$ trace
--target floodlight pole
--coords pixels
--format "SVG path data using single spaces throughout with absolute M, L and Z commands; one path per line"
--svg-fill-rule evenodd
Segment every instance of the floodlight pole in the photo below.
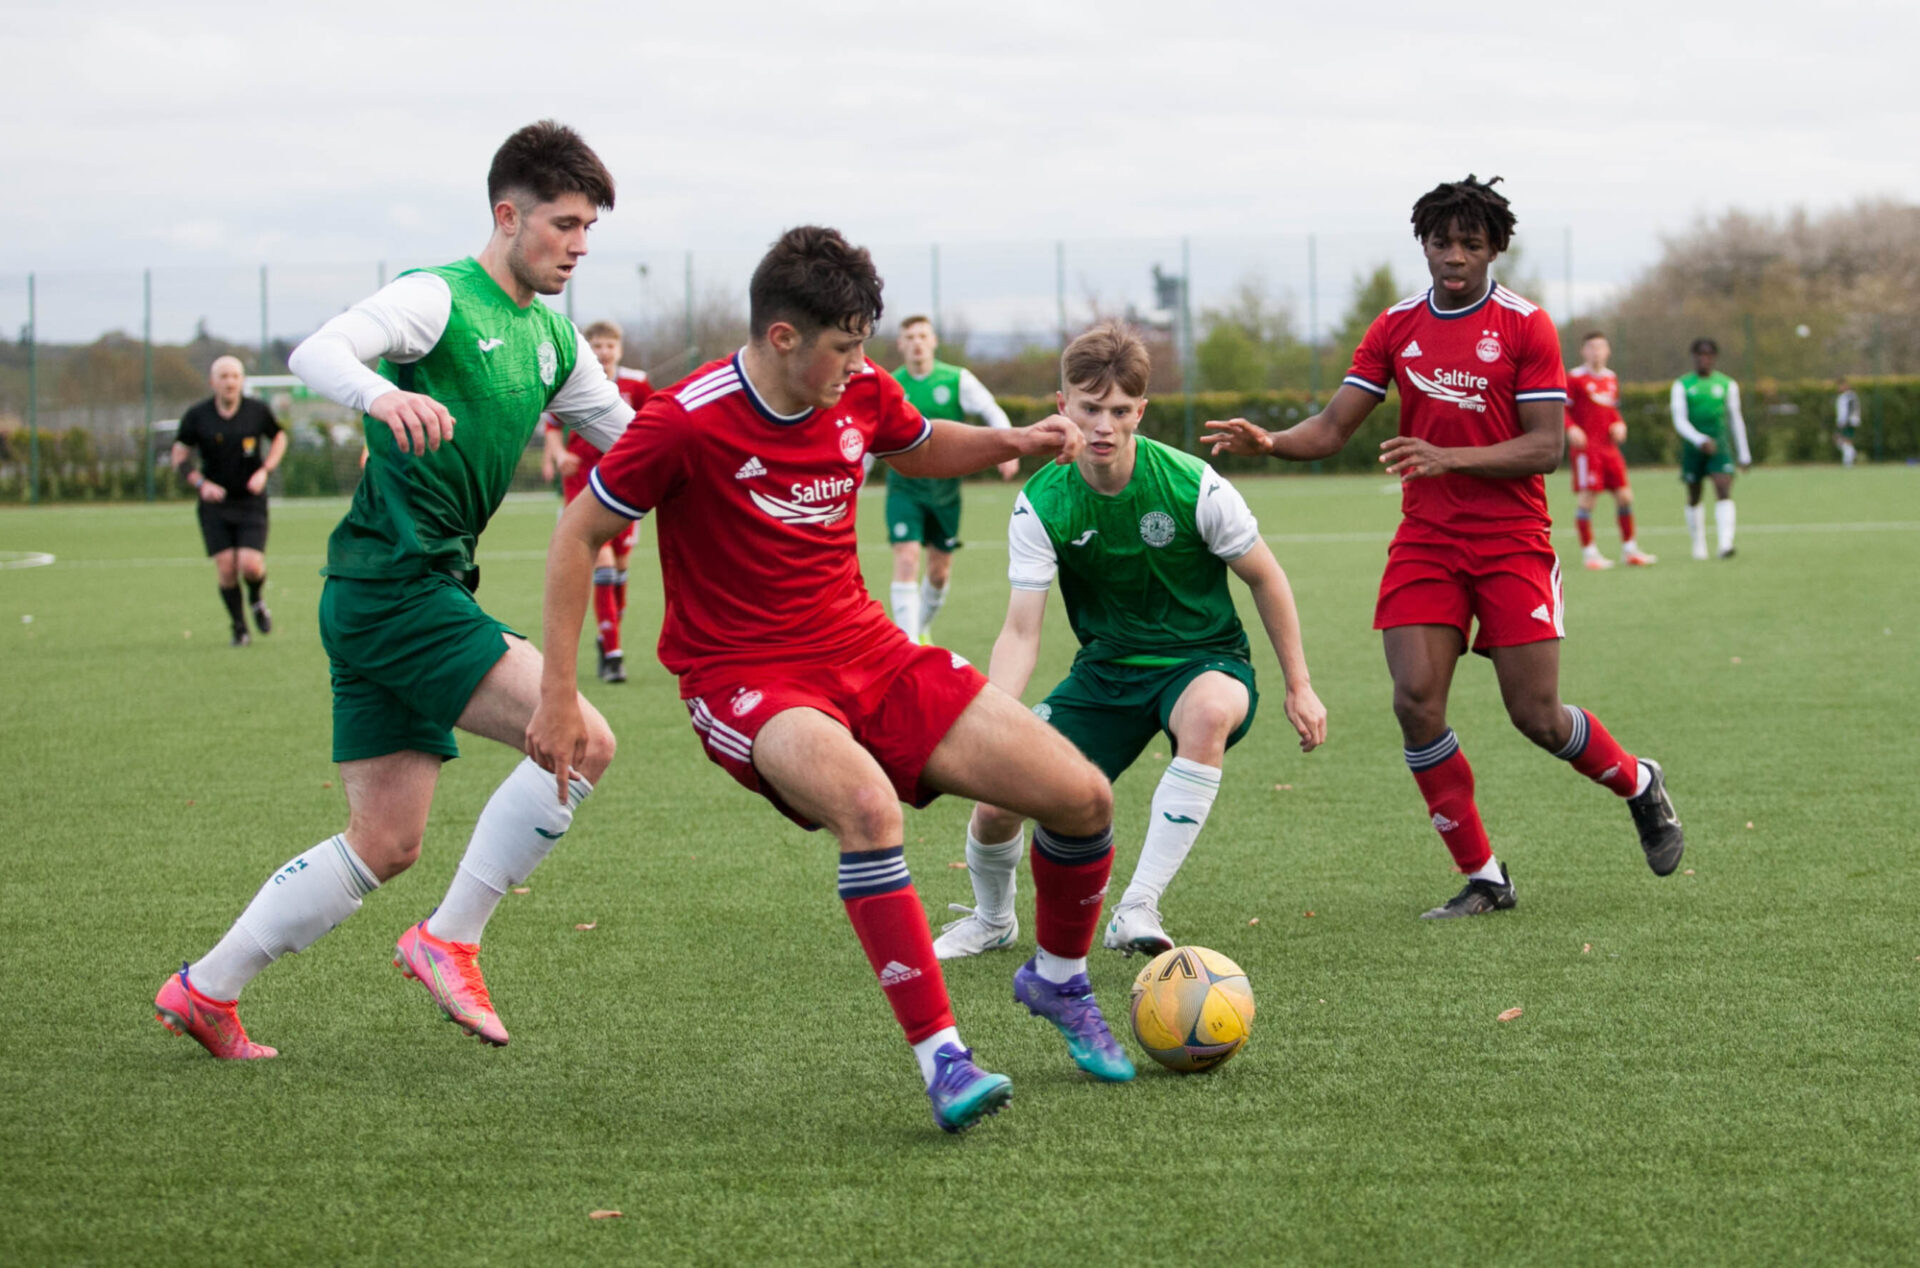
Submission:
M 143 393 L 144 419 L 142 453 L 144 496 L 146 501 L 151 502 L 156 498 L 155 478 L 156 456 L 153 451 L 154 400 L 154 381 L 152 331 L 152 287 L 151 268 L 146 268 L 143 275 Z
M 1308 333 L 1310 349 L 1309 384 L 1311 403 L 1317 408 L 1321 384 L 1321 353 L 1317 313 L 1317 235 L 1309 234 L 1307 240 L 1308 290 Z
M 685 296 L 684 327 L 687 364 L 685 373 L 690 373 L 698 366 L 698 352 L 695 339 L 693 254 L 689 250 L 685 255 Z
M 1566 301 L 1566 321 L 1571 322 L 1575 314 L 1573 271 L 1573 237 L 1571 225 L 1564 229 L 1564 258 Z
M 1059 342 L 1063 352 L 1068 340 L 1066 305 L 1066 282 L 1065 245 L 1063 240 L 1057 240 L 1055 258 L 1056 270 L 1056 299 Z

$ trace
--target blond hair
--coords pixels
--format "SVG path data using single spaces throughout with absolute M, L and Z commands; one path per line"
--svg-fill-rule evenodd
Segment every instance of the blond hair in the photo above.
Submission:
M 624 343 L 624 331 L 615 321 L 603 319 L 594 322 L 585 328 L 583 333 L 588 342 L 598 338 L 610 338 Z

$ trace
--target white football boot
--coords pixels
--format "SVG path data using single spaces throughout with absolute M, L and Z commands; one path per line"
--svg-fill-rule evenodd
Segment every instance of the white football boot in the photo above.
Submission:
M 1172 949 L 1175 944 L 1162 927 L 1160 915 L 1154 907 L 1143 903 L 1117 906 L 1106 928 L 1102 944 L 1107 948 L 1121 951 L 1123 955 L 1129 957 L 1136 952 L 1153 956 Z
M 990 924 L 973 908 L 958 904 L 948 904 L 951 911 L 963 913 L 962 918 L 943 924 L 941 934 L 934 944 L 937 959 L 944 961 L 975 956 L 985 952 L 1009 948 L 1014 945 L 1018 932 L 1018 917 L 1010 917 L 1008 923 L 1003 925 Z

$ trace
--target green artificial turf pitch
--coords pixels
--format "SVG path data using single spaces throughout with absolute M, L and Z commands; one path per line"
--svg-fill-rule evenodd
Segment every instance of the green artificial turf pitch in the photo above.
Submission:
M 154 1023 L 149 1000 L 167 972 L 211 946 L 274 866 L 345 825 L 330 746 L 326 663 L 315 633 L 316 571 L 339 503 L 281 503 L 272 514 L 273 635 L 233 651 L 189 506 L 74 506 L 0 512 L 0 551 L 54 553 L 54 565 L 0 572 L 0 755 L 6 851 L 1 926 L 0 1262 L 549 1263 L 1909 1262 L 1920 1239 L 1919 847 L 1920 470 L 1762 470 L 1739 480 L 1740 554 L 1730 563 L 1689 561 L 1672 471 L 1637 471 L 1650 570 L 1581 571 L 1562 474 L 1552 479 L 1569 610 L 1563 692 L 1665 768 L 1691 842 L 1680 875 L 1651 877 L 1622 804 L 1526 743 L 1504 719 L 1489 665 L 1467 658 L 1450 716 L 1476 769 L 1483 815 L 1521 896 L 1515 912 L 1439 925 L 1415 917 L 1459 886 L 1404 766 L 1371 607 L 1397 500 L 1378 477 L 1243 480 L 1299 598 L 1314 681 L 1331 714 L 1331 742 L 1303 758 L 1283 717 L 1274 655 L 1255 634 L 1267 704 L 1250 738 L 1230 754 L 1217 810 L 1163 907 L 1175 936 L 1226 952 L 1248 969 L 1261 1009 L 1250 1045 L 1216 1074 L 1098 1086 L 1072 1068 L 1056 1033 L 1010 1001 L 1014 953 L 961 962 L 947 975 L 964 1037 L 1017 1088 L 1011 1109 L 961 1139 L 934 1130 L 914 1069 L 836 900 L 833 842 L 803 833 L 708 765 L 650 645 L 661 611 L 650 528 L 634 561 L 628 685 L 585 684 L 620 736 L 620 756 L 563 845 L 492 921 L 483 962 L 513 1045 L 496 1051 L 460 1036 L 388 962 L 394 938 L 438 901 L 485 797 L 518 757 L 477 739 L 444 774 L 421 863 L 315 947 L 272 968 L 243 996 L 246 1024 L 280 1059 L 222 1065 Z M 1006 485 L 970 486 L 964 549 L 936 636 L 984 666 L 1004 609 Z M 531 497 L 505 506 L 482 543 L 485 605 L 517 628 L 537 632 L 541 558 L 554 503 Z M 964 897 L 963 804 L 950 799 L 907 817 L 907 852 L 931 920 Z M 1130 874 L 1164 743 L 1118 784 L 1118 881 Z M 1133 963 L 1096 950 L 1092 978 L 1120 1032 Z M 1033 700 L 1065 671 L 1071 640 L 1055 600 Z M 872 496 L 861 507 L 868 582 L 884 594 L 888 560 Z M 1606 502 L 1598 536 L 1618 553 Z

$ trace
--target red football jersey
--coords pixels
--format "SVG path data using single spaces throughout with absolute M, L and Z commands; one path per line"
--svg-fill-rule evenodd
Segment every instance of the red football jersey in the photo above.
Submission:
M 579 458 L 579 464 L 572 475 L 562 478 L 563 500 L 570 501 L 586 488 L 592 470 L 602 457 L 602 451 L 580 436 L 570 432 L 565 435 L 565 450 Z M 656 392 L 644 372 L 618 366 L 615 383 L 623 398 L 636 411 Z M 553 414 L 542 414 L 542 426 L 548 429 L 559 427 L 559 423 Z
M 1432 307 L 1431 290 L 1398 302 L 1374 320 L 1357 351 L 1345 382 L 1384 399 L 1390 383 L 1397 384 L 1401 401 L 1399 432 L 1446 448 L 1493 445 L 1520 436 L 1519 403 L 1530 401 L 1566 402 L 1567 392 L 1556 329 L 1544 310 L 1492 282 L 1486 296 L 1469 308 L 1444 312 Z M 1496 479 L 1450 473 L 1403 483 L 1403 520 L 1395 540 L 1447 543 L 1463 537 L 1514 537 L 1518 546 L 1550 549 L 1550 521 L 1542 476 Z
M 914 449 L 931 435 L 931 425 L 908 403 L 898 381 L 870 364 L 851 379 L 838 405 L 789 417 L 775 414 L 752 387 L 739 354 L 704 366 L 672 389 L 654 395 L 592 473 L 589 487 L 607 508 L 634 520 L 655 509 L 666 608 L 658 648 L 661 662 L 680 679 L 683 699 L 723 686 L 730 673 L 745 665 L 845 663 L 887 639 L 904 637 L 866 589 L 859 567 L 854 512 L 866 453 L 882 457 Z
M 1569 427 L 1578 426 L 1584 433 L 1589 451 L 1595 455 L 1616 450 L 1617 446 L 1611 435 L 1610 425 L 1623 420 L 1619 407 L 1618 376 L 1609 368 L 1591 374 L 1583 363 L 1568 372 L 1568 408 L 1566 422 Z

